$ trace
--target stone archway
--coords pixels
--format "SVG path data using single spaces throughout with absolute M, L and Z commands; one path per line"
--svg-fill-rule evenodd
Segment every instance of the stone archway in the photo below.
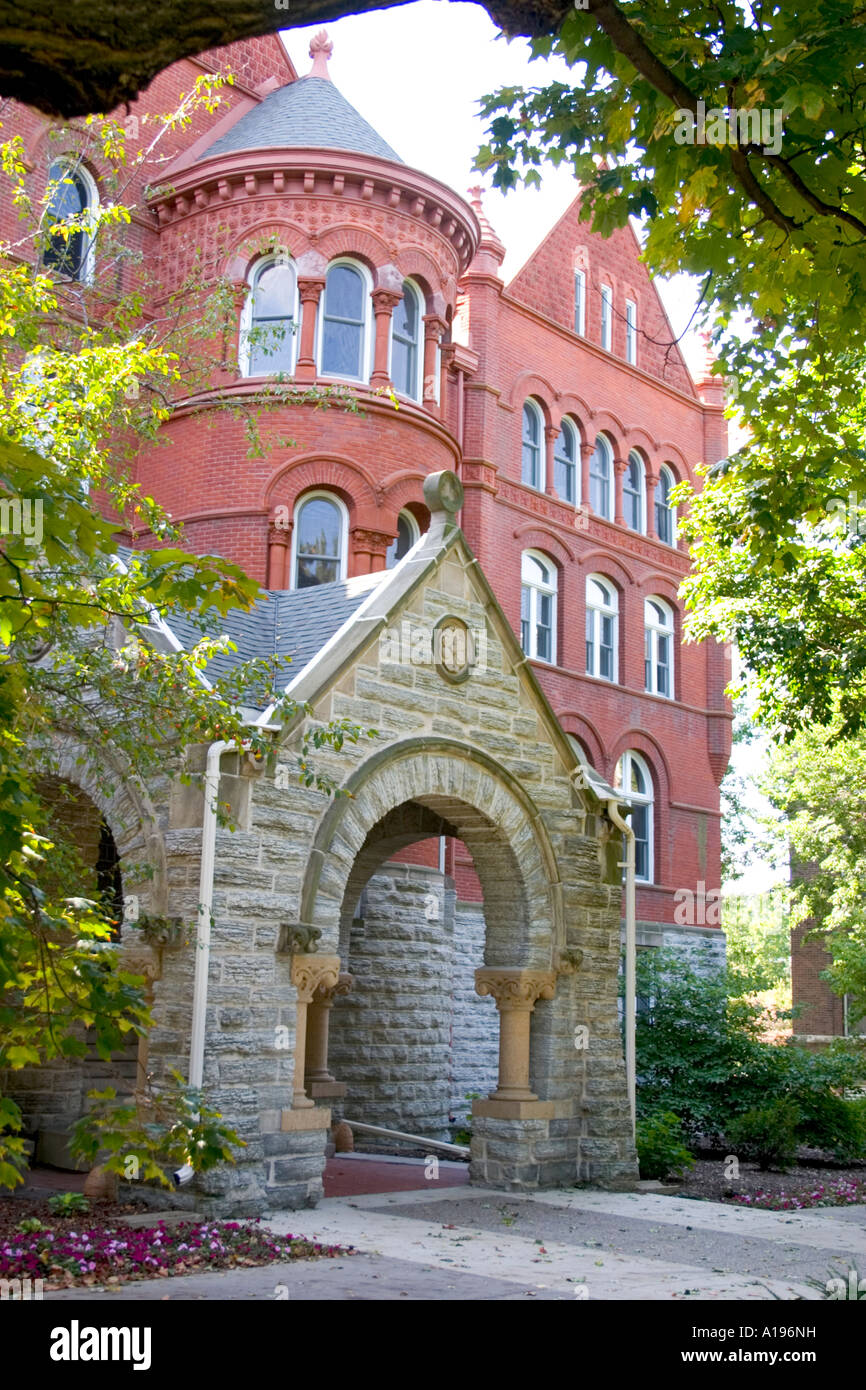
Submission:
M 476 973 L 477 994 L 492 996 L 500 1013 L 498 1083 L 490 1096 L 473 1104 L 473 1176 L 479 1180 L 521 1183 L 521 1171 L 531 1165 L 538 1179 L 537 1141 L 548 1140 L 557 1109 L 554 1097 L 566 1081 L 561 1053 L 549 1045 L 572 1006 L 567 986 L 557 994 L 557 978 L 573 973 L 562 938 L 561 899 L 556 853 L 540 812 L 522 786 L 487 754 L 452 740 L 420 739 L 395 745 L 358 767 L 346 787 L 352 796 L 336 801 L 319 825 L 301 898 L 306 922 L 319 940 L 317 954 L 296 958 L 294 974 L 328 964 L 330 973 L 310 996 L 308 1037 L 315 1037 L 317 1075 L 327 1081 L 314 1096 L 337 1097 L 321 1046 L 328 1033 L 321 1017 L 337 996 L 344 1036 L 334 1051 L 355 1087 L 347 1103 L 374 1102 L 379 1110 L 364 1118 L 440 1138 L 436 1115 L 449 1107 L 448 1077 L 442 1073 L 448 1045 L 442 1018 L 448 1003 L 448 961 L 442 934 L 423 925 L 417 900 L 394 910 L 399 923 L 391 940 L 376 941 L 354 998 L 346 974 L 355 904 L 368 881 L 396 850 L 437 835 L 454 836 L 470 849 L 484 893 L 484 958 Z M 572 1149 L 575 1137 L 563 1135 L 564 1146 L 550 1145 L 548 1157 Z M 412 978 L 419 965 L 426 977 Z

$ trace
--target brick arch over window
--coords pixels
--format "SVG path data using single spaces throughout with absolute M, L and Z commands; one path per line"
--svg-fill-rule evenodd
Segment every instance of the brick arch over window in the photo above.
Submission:
M 411 472 L 398 475 L 394 475 L 384 480 L 381 486 L 384 496 L 384 505 L 398 512 L 409 503 L 423 503 L 423 485 L 426 474 L 419 472 Z
M 276 247 L 283 247 L 293 261 L 310 251 L 310 243 L 307 233 L 290 222 L 277 222 L 270 219 L 247 229 L 236 238 L 231 250 L 224 259 L 224 273 L 228 279 L 238 281 L 246 280 L 253 265 L 264 255 L 273 254 Z
M 374 273 L 378 267 L 391 264 L 393 258 L 390 249 L 385 241 L 370 231 L 348 224 L 328 228 L 326 232 L 322 233 L 316 243 L 316 248 L 329 262 L 339 258 L 354 258 L 360 260 Z
M 579 431 L 581 444 L 594 443 L 596 431 L 590 422 L 592 414 L 590 406 L 584 400 L 574 393 L 563 393 L 556 400 L 558 414 L 554 414 L 554 423 L 557 429 L 561 427 L 562 421 L 567 418 Z
M 416 280 L 425 292 L 426 298 L 425 312 L 445 314 L 446 303 L 453 303 L 456 287 L 454 279 L 439 267 L 428 254 L 419 248 L 410 246 L 400 249 L 396 258 L 397 266 L 404 277 Z
M 680 601 L 678 597 L 679 583 L 668 575 L 656 573 L 642 577 L 639 587 L 640 596 L 647 597 L 655 595 L 665 599 L 673 608 L 676 617 L 680 610 Z
M 655 452 L 659 447 L 658 441 L 654 439 L 644 428 L 637 426 L 631 426 L 625 431 L 628 448 L 640 452 L 646 463 L 650 463 L 654 456 Z
M 582 566 L 585 574 L 597 573 L 608 577 L 624 592 L 626 588 L 635 582 L 634 574 L 619 556 L 604 550 L 598 549 L 579 555 L 579 562 Z
M 557 717 L 566 733 L 573 735 L 585 746 L 590 756 L 593 768 L 601 772 L 604 768 L 606 760 L 603 740 L 593 722 L 588 719 L 584 713 L 573 710 L 564 710 L 557 713 Z
M 594 443 L 597 436 L 602 433 L 607 439 L 611 447 L 614 458 L 625 456 L 627 432 L 623 424 L 616 415 L 608 411 L 599 411 L 592 416 L 588 432 L 590 436 L 589 442 Z
M 666 464 L 674 476 L 676 482 L 692 478 L 692 470 L 678 446 L 669 441 L 663 441 L 657 447 L 655 456 L 653 460 L 653 472 L 657 473 L 662 465 Z
M 630 750 L 640 753 L 646 759 L 653 777 L 656 808 L 661 810 L 661 814 L 666 818 L 668 805 L 671 799 L 671 775 L 669 762 L 659 742 L 645 730 L 631 729 L 617 738 L 610 753 L 605 774 L 611 783 L 618 762 L 623 753 Z
M 558 399 L 556 390 L 547 379 L 535 373 L 527 371 L 517 377 L 508 395 L 504 397 L 506 403 L 516 410 L 520 409 L 527 398 L 533 398 L 542 409 L 545 416 L 545 423 L 549 425 L 551 421 L 551 403 Z
M 344 456 L 316 453 L 297 458 L 283 464 L 274 472 L 264 491 L 263 506 L 272 511 L 276 506 L 285 505 L 292 511 L 300 494 L 312 488 L 333 489 L 341 495 L 354 515 L 351 519 L 360 523 L 375 520 L 378 512 L 379 490 L 371 474 L 354 460 Z
M 347 891 L 354 891 L 353 869 L 358 855 L 370 846 L 370 833 L 390 813 L 409 802 L 427 808 L 447 821 L 472 854 L 484 894 L 486 932 L 485 965 L 551 969 L 556 951 L 565 941 L 560 898 L 556 890 L 559 877 L 555 855 L 537 808 L 520 783 L 485 753 L 451 739 L 421 738 L 404 741 L 371 756 L 349 776 L 344 789 L 352 794 L 332 802 L 319 824 L 303 885 L 300 908 L 301 922 L 323 932 L 318 950 L 336 949 Z
M 520 540 L 521 550 L 533 549 L 546 553 L 562 567 L 575 560 L 575 552 L 552 531 L 528 523 L 513 530 L 513 537 Z

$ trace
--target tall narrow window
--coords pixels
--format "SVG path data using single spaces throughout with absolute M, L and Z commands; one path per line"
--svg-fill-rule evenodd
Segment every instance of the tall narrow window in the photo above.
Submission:
M 321 375 L 341 377 L 357 380 L 367 380 L 369 297 L 368 286 L 361 269 L 353 264 L 338 262 L 330 267 L 327 273 L 322 320 L 321 345 Z
M 397 536 L 388 547 L 386 554 L 386 569 L 393 568 L 413 546 L 420 537 L 420 529 L 417 521 L 410 511 L 400 511 L 398 519 Z
M 543 490 L 542 416 L 538 406 L 528 400 L 523 406 L 522 459 L 521 475 L 523 483 L 538 490 Z
M 408 279 L 403 285 L 403 297 L 392 313 L 391 378 L 396 391 L 413 399 L 420 399 L 422 355 L 421 335 L 422 316 L 419 293 Z
M 670 503 L 670 495 L 674 485 L 673 476 L 668 468 L 663 465 L 661 469 L 655 491 L 655 528 L 658 539 L 668 545 L 675 545 L 675 529 L 676 515 L 675 510 Z
M 294 357 L 296 280 L 294 268 L 288 260 L 277 256 L 264 259 L 254 267 L 241 335 L 241 369 L 244 375 L 290 374 L 293 369 Z
M 623 507 L 626 525 L 637 532 L 645 531 L 644 482 L 645 476 L 643 458 L 633 450 L 629 455 L 628 464 L 623 481 Z
M 633 365 L 637 363 L 637 305 L 632 301 L 626 299 L 626 353 L 627 361 Z
M 568 420 L 563 420 L 560 431 L 554 446 L 554 486 L 559 496 L 568 503 L 577 504 L 577 440 L 575 428 Z
M 617 620 L 618 606 L 617 593 L 613 585 L 601 576 L 593 575 L 586 577 L 586 674 L 614 682 L 617 678 Z
M 574 332 L 581 336 L 585 336 L 586 296 L 586 273 L 578 268 L 575 272 Z
M 595 513 L 605 518 L 612 519 L 613 488 L 612 483 L 612 452 L 606 439 L 600 435 L 596 439 L 595 448 L 590 460 L 590 506 Z
M 635 878 L 645 882 L 653 882 L 653 784 L 648 766 L 640 754 L 630 750 L 624 753 L 617 764 L 614 782 L 616 787 L 622 789 L 630 800 L 632 808 L 627 818 L 635 834 Z
M 602 284 L 601 289 L 601 345 L 605 350 L 610 351 L 612 344 L 612 292 L 611 287 Z
M 556 659 L 556 615 L 557 573 L 554 565 L 547 557 L 536 552 L 528 551 L 523 553 L 521 569 L 521 644 L 526 656 L 554 664 Z
M 674 617 L 667 603 L 656 597 L 650 597 L 645 602 L 645 687 L 648 692 L 673 698 L 673 687 Z
M 93 214 L 99 202 L 95 182 L 79 162 L 62 159 L 51 162 L 48 173 L 48 197 L 44 220 L 47 239 L 42 251 L 42 265 L 75 280 L 86 282 L 92 278 L 93 260 Z M 64 231 L 52 230 L 64 223 Z
M 294 587 L 299 589 L 333 582 L 345 576 L 347 516 L 341 504 L 331 495 L 313 494 L 303 498 L 296 513 L 294 532 L 295 557 L 294 570 Z

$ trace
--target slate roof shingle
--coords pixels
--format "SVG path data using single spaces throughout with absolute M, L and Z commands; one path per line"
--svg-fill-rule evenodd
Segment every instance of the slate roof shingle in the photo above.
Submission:
M 329 79 L 307 76 L 277 89 L 242 117 L 200 157 L 205 158 L 249 149 L 294 147 L 335 149 L 367 154 L 402 164 L 400 157 L 343 96 Z

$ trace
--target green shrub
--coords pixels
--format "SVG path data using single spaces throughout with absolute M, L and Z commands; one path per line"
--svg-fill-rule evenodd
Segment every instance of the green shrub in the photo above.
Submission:
M 757 1161 L 762 1171 L 771 1168 L 786 1170 L 795 1161 L 798 1144 L 798 1126 L 801 1120 L 801 1112 L 789 1098 L 780 1098 L 750 1109 L 731 1122 L 728 1132 L 728 1138 L 732 1149 L 738 1157 Z
M 637 994 L 642 1003 L 636 1023 L 637 1098 L 639 1116 L 671 1111 L 681 1117 L 686 1141 L 693 1144 L 699 1136 L 715 1147 L 728 1146 L 730 1127 L 739 1115 L 765 1105 L 768 1099 L 789 1099 L 802 1113 L 801 1143 L 815 1142 L 806 1136 L 821 1132 L 834 1154 L 849 1156 L 856 1145 L 850 1115 L 844 1119 L 835 1102 L 839 1091 L 861 1084 L 866 1076 L 866 1050 L 855 1041 L 840 1041 L 820 1053 L 810 1053 L 798 1046 L 765 1042 L 766 1012 L 747 995 L 755 981 L 733 971 L 698 972 L 675 953 L 666 950 L 640 951 L 637 964 Z
M 682 1122 L 678 1116 L 670 1112 L 662 1112 L 637 1120 L 636 1142 L 641 1178 L 662 1180 L 669 1176 L 678 1177 L 694 1165 L 694 1158 L 683 1141 Z
M 90 1201 L 81 1193 L 77 1192 L 55 1193 L 48 1201 L 48 1207 L 53 1214 L 63 1216 L 88 1213 L 90 1209 Z
M 798 1129 L 798 1138 L 804 1145 L 830 1152 L 841 1162 L 850 1162 L 863 1158 L 866 1147 L 866 1113 L 858 1102 L 847 1101 L 831 1092 L 815 1094 L 807 1092 L 801 1096 L 794 1092 L 794 1098 L 801 1111 L 801 1119 Z

